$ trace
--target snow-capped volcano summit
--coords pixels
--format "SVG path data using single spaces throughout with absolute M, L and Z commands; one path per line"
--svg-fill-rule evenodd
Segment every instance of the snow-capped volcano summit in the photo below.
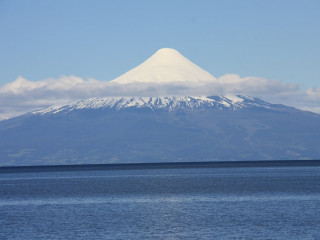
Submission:
M 178 52 L 177 50 L 169 48 L 163 48 L 159 50 L 144 62 L 126 73 L 115 79 L 112 82 L 123 84 L 138 82 L 147 83 L 157 83 L 180 82 L 184 81 L 189 82 L 213 81 L 217 79 L 209 73 L 190 61 Z
M 211 96 L 172 96 L 164 94 L 159 96 L 110 96 L 90 98 L 60 106 L 55 106 L 0 122 L 0 166 L 25 165 L 119 163 L 213 161 L 308 159 L 318 159 L 320 155 L 320 115 L 281 105 L 269 103 L 259 99 L 241 95 Z M 191 62 L 174 49 L 165 48 L 158 51 L 143 63 L 113 81 L 115 85 L 119 84 L 144 83 L 155 88 L 171 83 L 188 83 L 191 87 L 200 82 L 218 81 L 215 77 Z

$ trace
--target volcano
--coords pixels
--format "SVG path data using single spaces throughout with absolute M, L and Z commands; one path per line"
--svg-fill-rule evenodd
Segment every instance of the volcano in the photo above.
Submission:
M 320 115 L 296 109 L 285 105 L 269 103 L 254 97 L 238 95 L 234 96 L 124 96 L 85 99 L 71 104 L 51 107 L 0 122 L 0 166 L 76 164 L 120 163 L 183 162 L 257 160 L 303 160 L 320 158 Z M 217 81 L 215 77 L 187 59 L 174 49 L 165 48 L 158 51 L 143 63 L 112 81 L 115 84 L 149 83 L 155 86 L 159 83 L 187 82 L 191 83 Z

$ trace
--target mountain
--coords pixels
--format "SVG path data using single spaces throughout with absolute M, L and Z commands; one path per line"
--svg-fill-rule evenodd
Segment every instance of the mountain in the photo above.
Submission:
M 0 166 L 75 164 L 165 162 L 210 161 L 316 159 L 320 159 L 320 115 L 277 104 L 272 104 L 253 97 L 238 95 L 236 96 L 169 96 L 153 97 L 145 96 L 92 98 L 61 106 L 55 106 L 7 120 L 0 121 Z M 146 61 L 113 81 L 114 84 L 129 84 L 137 82 L 146 82 L 152 84 L 177 82 L 186 81 L 191 83 L 203 81 L 216 81 L 215 77 L 191 62 L 175 50 L 166 48 L 158 51 Z

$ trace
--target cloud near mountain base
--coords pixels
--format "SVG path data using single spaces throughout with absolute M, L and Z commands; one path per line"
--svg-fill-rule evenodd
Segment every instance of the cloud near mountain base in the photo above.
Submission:
M 48 107 L 54 105 L 62 105 L 82 99 L 94 97 L 117 96 L 196 96 L 207 95 L 246 95 L 260 98 L 266 101 L 283 104 L 314 112 L 320 113 L 320 88 L 312 88 L 305 90 L 300 89 L 299 85 L 286 83 L 276 80 L 254 77 L 246 77 L 242 78 L 238 75 L 234 74 L 226 74 L 213 81 L 191 82 L 149 83 L 135 83 L 121 84 L 113 82 L 99 81 L 91 78 L 85 79 L 74 76 L 62 76 L 57 79 L 50 78 L 40 81 L 31 81 L 19 76 L 16 80 L 5 85 L 0 88 L 0 120 L 20 115 L 32 111 Z

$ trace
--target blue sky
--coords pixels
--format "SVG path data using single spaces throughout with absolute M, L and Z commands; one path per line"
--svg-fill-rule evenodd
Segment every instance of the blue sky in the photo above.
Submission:
M 52 77 L 57 78 L 62 75 L 75 75 L 81 77 L 91 77 L 99 80 L 108 81 L 113 79 L 139 64 L 160 48 L 166 47 L 175 48 L 185 56 L 217 77 L 230 73 L 238 74 L 242 77 L 255 76 L 271 79 L 277 79 L 285 83 L 298 83 L 302 88 L 319 87 L 320 65 L 320 1 L 287 1 L 281 0 L 257 1 L 167 0 L 143 0 L 127 1 L 123 0 L 105 1 L 92 0 L 88 1 L 31 0 L 27 1 L 9 0 L 0 0 L 0 87 L 20 76 L 32 81 L 37 81 Z

